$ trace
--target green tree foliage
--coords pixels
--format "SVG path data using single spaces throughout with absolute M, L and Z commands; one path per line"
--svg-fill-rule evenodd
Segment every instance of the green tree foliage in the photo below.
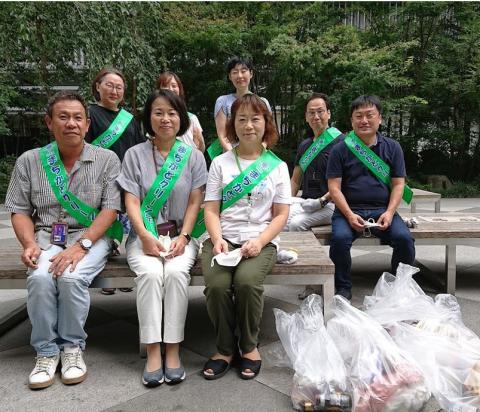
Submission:
M 358 3 L 280 2 L 34 2 L 34 3 L 0 3 L 0 53 L 2 69 L 0 73 L 0 135 L 7 136 L 6 107 L 17 107 L 23 110 L 40 112 L 55 86 L 78 85 L 90 101 L 90 81 L 102 66 L 111 65 L 123 70 L 127 78 L 127 104 L 140 118 L 143 103 L 161 71 L 170 70 L 177 71 L 185 85 L 188 108 L 199 116 L 207 141 L 214 138 L 213 106 L 218 95 L 233 91 L 225 73 L 225 63 L 233 55 L 252 57 L 255 67 L 253 90 L 270 100 L 281 137 L 278 150 L 286 160 L 291 161 L 298 143 L 305 135 L 303 107 L 306 95 L 315 90 L 331 95 L 333 124 L 346 132 L 350 128 L 349 103 L 359 94 L 372 93 L 379 95 L 384 103 L 383 129 L 403 144 L 410 174 L 445 173 L 454 178 L 469 180 L 480 173 L 480 4 L 473 2 L 362 2 Z M 36 145 L 42 143 L 42 135 L 33 136 Z M 29 91 L 18 86 L 33 86 Z M 39 119 L 38 130 L 44 130 Z

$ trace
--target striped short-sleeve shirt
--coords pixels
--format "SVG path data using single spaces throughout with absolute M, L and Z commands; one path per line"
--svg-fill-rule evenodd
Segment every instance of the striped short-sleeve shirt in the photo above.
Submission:
M 31 216 L 34 223 L 40 247 L 44 248 L 45 239 L 49 239 L 52 223 L 57 222 L 61 215 L 65 216 L 63 220 L 69 225 L 69 237 L 67 245 L 73 244 L 81 235 L 86 228 L 65 212 L 57 200 L 47 178 L 39 156 L 40 149 L 36 148 L 25 152 L 17 160 L 11 178 L 6 197 L 5 206 L 7 211 Z M 115 181 L 120 172 L 120 162 L 117 156 L 111 151 L 85 143 L 82 153 L 74 165 L 69 175 L 69 191 L 81 200 L 90 206 L 99 209 L 110 209 L 121 210 L 121 204 L 120 191 Z

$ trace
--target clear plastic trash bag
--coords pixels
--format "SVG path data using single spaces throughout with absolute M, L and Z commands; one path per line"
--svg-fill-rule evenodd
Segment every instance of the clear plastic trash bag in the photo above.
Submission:
M 348 389 L 346 372 L 343 360 L 331 339 L 328 335 L 325 328 L 322 310 L 322 299 L 319 295 L 311 294 L 303 301 L 298 311 L 291 313 L 287 313 L 278 309 L 274 309 L 277 333 L 295 372 L 291 397 L 294 408 L 298 410 L 322 411 L 337 406 L 337 410 L 350 410 L 351 404 L 351 396 Z
M 327 330 L 340 352 L 344 360 L 353 390 L 353 411 L 358 412 L 411 412 L 420 411 L 431 396 L 422 373 L 413 358 L 398 347 L 383 327 L 376 321 L 363 312 L 351 306 L 349 302 L 342 297 L 334 296 L 333 317 L 327 322 Z
M 455 340 L 438 333 L 437 329 L 429 330 L 405 323 L 400 322 L 389 326 L 389 331 L 397 345 L 410 354 L 417 362 L 424 375 L 429 388 L 441 407 L 445 410 L 451 412 L 480 412 L 480 355 L 474 348 L 460 347 Z

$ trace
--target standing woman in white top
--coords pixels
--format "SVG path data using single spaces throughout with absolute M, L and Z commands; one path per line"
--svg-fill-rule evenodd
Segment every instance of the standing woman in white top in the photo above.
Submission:
M 177 136 L 177 139 L 189 145 L 198 149 L 203 153 L 205 150 L 205 144 L 202 132 L 204 132 L 196 115 L 189 112 L 188 113 L 190 120 L 190 125 L 187 131 L 183 135 Z M 185 101 L 185 94 L 183 85 L 178 75 L 169 71 L 161 73 L 156 82 L 156 89 L 168 89 L 170 90 L 179 96 Z
M 287 165 L 264 147 L 263 142 L 270 148 L 279 139 L 271 114 L 263 100 L 253 94 L 247 94 L 235 101 L 232 107 L 232 115 L 227 125 L 227 136 L 233 144 L 238 142 L 238 146 L 214 159 L 210 167 L 205 198 L 205 223 L 210 238 L 204 242 L 202 254 L 202 268 L 206 287 L 204 293 L 206 297 L 207 309 L 215 330 L 217 353 L 204 365 L 203 374 L 207 380 L 217 379 L 227 372 L 235 354 L 241 351 L 241 378 L 252 379 L 260 372 L 261 360 L 257 347 L 263 308 L 263 283 L 276 261 L 278 235 L 287 221 L 291 199 L 291 188 Z M 242 259 L 234 266 L 219 264 L 217 260 L 233 249 L 239 250 Z M 240 332 L 238 343 L 235 334 L 237 325 Z M 210 265 L 215 255 L 214 266 Z
M 224 152 L 232 149 L 232 145 L 227 137 L 226 128 L 227 122 L 231 115 L 231 108 L 235 100 L 250 92 L 250 82 L 253 77 L 253 67 L 252 63 L 249 59 L 238 57 L 233 57 L 227 64 L 227 68 L 228 78 L 232 83 L 235 88 L 235 93 L 224 95 L 218 97 L 215 104 L 214 115 L 217 135 Z M 262 98 L 266 105 L 270 113 L 271 109 L 267 99 Z

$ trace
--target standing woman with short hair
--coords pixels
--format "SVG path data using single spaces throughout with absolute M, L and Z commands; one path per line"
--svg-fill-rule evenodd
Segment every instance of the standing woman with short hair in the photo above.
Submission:
M 217 135 L 224 152 L 232 149 L 232 144 L 228 139 L 226 129 L 227 122 L 231 115 L 231 108 L 235 100 L 250 92 L 250 82 L 254 74 L 252 61 L 248 59 L 240 57 L 233 57 L 227 64 L 227 74 L 230 81 L 235 88 L 235 93 L 224 95 L 218 97 L 215 104 L 214 115 Z M 269 112 L 271 112 L 270 104 L 266 98 L 261 98 L 267 106 Z
M 203 130 L 197 117 L 197 116 L 192 113 L 188 112 L 190 120 L 190 125 L 186 132 L 182 135 L 176 137 L 181 141 L 189 145 L 198 149 L 203 153 L 205 150 L 205 145 L 203 135 Z M 166 72 L 161 73 L 156 82 L 156 89 L 167 89 L 172 91 L 179 96 L 185 101 L 185 94 L 183 85 L 178 75 L 167 70 Z
M 286 163 L 264 148 L 263 143 L 270 147 L 276 143 L 278 136 L 272 117 L 264 101 L 254 94 L 246 94 L 232 104 L 232 115 L 227 125 L 227 137 L 234 143 L 238 142 L 238 146 L 214 159 L 210 167 L 205 198 L 205 221 L 209 239 L 204 242 L 202 256 L 202 269 L 206 284 L 205 292 L 208 313 L 215 329 L 217 352 L 204 366 L 203 376 L 210 380 L 219 378 L 227 372 L 234 356 L 240 348 L 241 354 L 241 378 L 252 379 L 259 373 L 261 364 L 260 354 L 257 348 L 264 301 L 263 294 L 263 282 L 272 269 L 276 261 L 278 237 L 287 220 L 291 198 L 289 172 Z M 242 259 L 234 266 L 222 265 L 223 254 L 236 249 Z M 240 332 L 238 343 L 235 334 L 237 325 Z
M 133 115 L 121 107 L 124 103 L 124 98 L 126 86 L 125 78 L 122 72 L 114 68 L 103 68 L 98 72 L 93 81 L 91 86 L 92 94 L 97 103 L 89 106 L 90 127 L 85 137 L 85 141 L 101 147 L 109 149 L 116 153 L 121 162 L 127 150 L 131 147 L 145 140 L 138 123 L 134 118 Z M 102 294 L 111 295 L 115 293 L 115 288 L 102 288 Z M 127 219 L 123 219 L 121 214 L 122 222 L 127 233 L 128 233 L 129 224 Z M 132 288 L 120 288 L 121 291 L 130 292 Z
M 206 163 L 202 152 L 180 141 L 175 137 L 185 133 L 189 126 L 189 119 L 184 102 L 181 98 L 169 90 L 155 90 L 146 101 L 144 111 L 144 129 L 152 136 L 151 140 L 132 147 L 125 155 L 121 173 L 117 181 L 125 193 L 125 205 L 133 228 L 126 243 L 127 261 L 132 271 L 136 274 L 137 296 L 137 308 L 140 330 L 140 341 L 147 347 L 147 360 L 141 380 L 145 386 L 152 387 L 160 385 L 164 380 L 168 383 L 179 383 L 185 379 L 185 371 L 179 357 L 179 344 L 184 340 L 184 328 L 188 304 L 188 286 L 190 282 L 190 270 L 195 262 L 199 245 L 191 236 L 203 198 L 203 192 L 207 177 Z M 165 363 L 161 360 L 160 342 L 165 342 Z M 164 242 L 171 239 L 171 245 Z M 163 239 L 158 235 L 169 236 Z

